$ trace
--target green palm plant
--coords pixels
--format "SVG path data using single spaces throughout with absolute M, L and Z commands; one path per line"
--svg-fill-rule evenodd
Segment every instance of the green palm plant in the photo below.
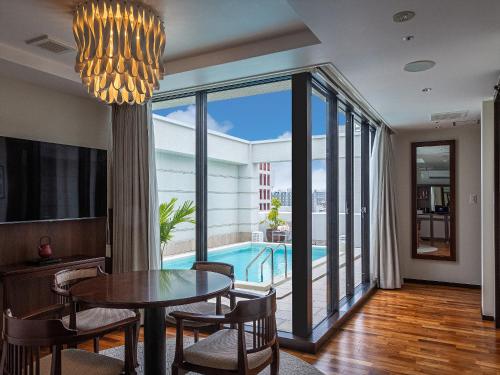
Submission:
M 196 209 L 193 201 L 186 201 L 176 209 L 177 198 L 173 198 L 168 202 L 162 203 L 159 208 L 160 239 L 161 249 L 161 264 L 163 269 L 163 257 L 166 251 L 167 244 L 173 237 L 173 230 L 178 224 L 187 223 L 196 224 L 193 215 Z

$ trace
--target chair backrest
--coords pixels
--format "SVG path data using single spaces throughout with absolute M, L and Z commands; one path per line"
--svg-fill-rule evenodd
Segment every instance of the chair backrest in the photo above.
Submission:
M 229 277 L 234 281 L 234 266 L 230 264 L 221 262 L 203 261 L 197 261 L 193 263 L 192 268 L 193 270 L 204 271 L 214 272 L 222 274 Z
M 245 328 L 245 323 L 252 323 L 252 329 L 251 333 L 253 338 L 252 348 L 247 348 L 248 353 L 257 352 L 269 347 L 275 343 L 277 334 L 275 312 L 276 314 L 276 292 L 274 288 L 271 288 L 268 294 L 261 297 L 245 300 L 238 301 L 235 308 L 225 316 L 230 320 L 230 323 L 238 323 L 238 329 L 244 334 Z
M 53 284 L 52 289 L 58 296 L 58 303 L 64 304 L 70 302 L 71 300 L 69 292 L 69 289 L 76 284 L 81 281 L 99 276 L 105 274 L 99 266 L 84 268 L 76 269 L 70 269 L 62 270 L 56 273 L 53 278 Z
M 3 316 L 3 344 L 2 355 L 0 363 L 0 374 L 15 375 L 31 375 L 40 373 L 40 347 L 53 347 L 53 357 L 60 355 L 60 349 L 63 344 L 68 344 L 74 341 L 77 331 L 66 328 L 60 320 L 37 320 L 19 319 L 12 316 L 10 310 L 6 310 Z M 56 366 L 60 366 L 60 360 L 59 362 Z

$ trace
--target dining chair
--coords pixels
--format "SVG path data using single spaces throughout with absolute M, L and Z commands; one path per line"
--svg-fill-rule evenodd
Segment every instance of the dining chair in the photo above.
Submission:
M 68 374 L 75 375 L 104 375 L 135 374 L 135 370 L 132 364 L 133 358 L 129 355 L 125 357 L 125 362 L 114 358 L 78 349 L 63 349 L 63 345 L 69 345 L 89 339 L 93 336 L 68 328 L 60 319 L 48 319 L 43 320 L 37 319 L 24 319 L 13 317 L 10 310 L 5 310 L 3 317 L 4 321 L 3 332 L 3 345 L 0 363 L 0 374 L 11 375 L 64 375 Z M 133 333 L 129 327 L 126 334 L 126 340 L 131 342 Z M 42 357 L 43 348 L 51 348 L 51 354 Z
M 62 321 L 65 326 L 69 328 L 92 336 L 95 354 L 99 352 L 99 338 L 115 330 L 132 330 L 134 339 L 132 346 L 126 346 L 126 350 L 133 352 L 134 364 L 137 365 L 137 346 L 139 333 L 140 315 L 138 310 L 104 308 L 100 307 L 83 306 L 72 299 L 70 292 L 70 288 L 80 282 L 89 279 L 107 274 L 98 266 L 85 268 L 68 270 L 61 270 L 54 275 L 52 289 L 58 296 L 58 303 L 66 305 L 69 309 L 69 315 L 63 316 Z M 74 345 L 76 348 L 76 341 Z
M 217 296 L 215 302 L 205 301 L 198 302 L 182 305 L 168 307 L 166 310 L 166 323 L 172 325 L 176 325 L 176 320 L 169 314 L 173 311 L 181 311 L 189 313 L 206 315 L 223 314 L 227 313 L 231 310 L 231 306 L 222 303 L 222 296 Z M 192 270 L 215 272 L 229 277 L 234 282 L 234 266 L 230 264 L 220 262 L 204 261 L 195 261 L 192 266 Z M 199 322 L 186 320 L 184 323 L 184 328 L 189 328 L 193 330 L 195 342 L 197 342 L 199 338 L 199 329 L 215 326 L 213 323 Z
M 276 310 L 276 291 L 272 288 L 267 295 L 263 296 L 241 291 L 231 290 L 229 293 L 232 299 L 241 298 L 246 300 L 239 300 L 233 310 L 223 315 L 204 315 L 178 311 L 170 312 L 177 322 L 175 358 L 172 367 L 172 375 L 176 375 L 189 371 L 205 374 L 246 374 L 257 374 L 269 365 L 272 375 L 279 374 L 279 347 L 277 337 L 275 314 Z M 219 325 L 237 326 L 237 328 L 224 328 L 184 349 L 183 336 L 184 321 L 194 321 Z

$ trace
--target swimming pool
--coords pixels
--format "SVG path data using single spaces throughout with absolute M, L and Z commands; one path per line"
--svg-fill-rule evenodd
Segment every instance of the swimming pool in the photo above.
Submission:
M 275 247 L 279 244 L 253 243 L 248 242 L 211 250 L 208 251 L 208 260 L 228 263 L 234 265 L 235 271 L 235 278 L 239 281 L 246 281 L 245 271 L 247 266 L 252 260 L 264 247 L 269 246 Z M 195 259 L 195 255 L 189 255 L 163 260 L 163 267 L 166 269 L 190 269 Z M 275 251 L 274 266 L 274 278 L 285 275 L 285 252 L 282 245 Z M 268 251 L 265 251 L 253 265 L 249 268 L 248 281 L 261 283 L 260 264 L 265 258 Z M 326 246 L 312 246 L 312 260 L 314 261 L 326 256 Z M 263 278 L 264 282 L 269 282 L 271 278 L 271 261 L 269 258 L 264 265 L 263 272 Z M 292 247 L 287 244 L 287 259 L 288 273 L 290 274 L 292 270 Z

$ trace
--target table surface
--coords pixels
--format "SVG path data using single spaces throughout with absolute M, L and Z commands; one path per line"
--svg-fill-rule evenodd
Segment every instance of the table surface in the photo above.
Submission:
M 71 296 L 77 301 L 104 307 L 125 308 L 137 308 L 162 307 L 185 304 L 200 301 L 214 297 L 230 289 L 232 280 L 226 276 L 217 273 L 192 270 L 156 270 L 154 271 L 139 271 L 106 275 L 101 276 L 80 282 L 70 289 Z

